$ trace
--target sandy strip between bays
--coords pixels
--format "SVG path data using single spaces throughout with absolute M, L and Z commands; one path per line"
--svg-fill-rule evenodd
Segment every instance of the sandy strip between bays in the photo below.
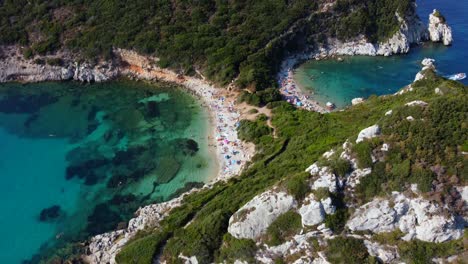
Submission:
M 243 117 L 236 103 L 238 92 L 230 91 L 226 89 L 216 88 L 205 80 L 193 77 L 179 75 L 172 71 L 155 66 L 156 58 L 149 58 L 127 50 L 118 50 L 117 52 L 120 56 L 128 65 L 122 69 L 122 73 L 140 79 L 156 81 L 163 81 L 176 83 L 185 87 L 194 95 L 202 100 L 204 106 L 208 108 L 211 116 L 212 132 L 209 137 L 210 147 L 214 147 L 218 162 L 219 170 L 218 174 L 210 178 L 212 182 L 228 179 L 239 174 L 254 154 L 255 150 L 254 144 L 241 141 L 237 135 L 237 127 L 239 122 Z
M 289 57 L 283 61 L 281 65 L 280 70 L 277 75 L 277 79 L 280 89 L 280 91 L 284 99 L 285 100 L 299 108 L 305 109 L 309 111 L 314 111 L 322 113 L 328 113 L 331 111 L 323 106 L 319 105 L 319 102 L 315 100 L 310 96 L 305 94 L 302 89 L 297 83 L 294 79 L 294 69 L 298 64 L 299 62 L 311 59 L 311 55 L 303 54 L 298 55 Z

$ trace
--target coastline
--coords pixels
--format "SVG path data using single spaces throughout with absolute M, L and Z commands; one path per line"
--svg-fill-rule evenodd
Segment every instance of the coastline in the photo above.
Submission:
M 178 84 L 185 87 L 192 95 L 198 98 L 202 101 L 202 106 L 208 110 L 210 115 L 211 131 L 209 134 L 209 139 L 215 147 L 219 170 L 216 177 L 212 177 L 211 184 L 221 180 L 226 180 L 240 173 L 246 164 L 254 154 L 254 145 L 240 140 L 237 135 L 236 128 L 242 116 L 235 102 L 238 92 L 231 91 L 217 88 L 203 79 L 187 76 L 180 75 L 170 70 L 160 68 L 154 65 L 158 58 L 153 58 L 140 55 L 135 52 L 126 50 L 119 49 L 115 51 L 128 66 L 120 68 L 122 75 L 142 80 L 155 81 L 164 81 Z
M 237 135 L 237 124 L 245 115 L 236 103 L 236 99 L 239 92 L 218 88 L 203 79 L 180 75 L 168 69 L 162 69 L 156 66 L 157 58 L 140 55 L 133 51 L 118 49 L 114 50 L 117 59 L 112 61 L 101 61 L 93 65 L 85 63 L 81 64 L 75 63 L 72 54 L 64 52 L 58 53 L 54 56 L 39 57 L 35 59 L 46 60 L 50 58 L 60 58 L 68 63 L 63 65 L 37 64 L 34 59 L 24 59 L 19 47 L 14 46 L 0 47 L 1 54 L 0 59 L 0 82 L 16 81 L 26 83 L 49 81 L 61 81 L 74 80 L 82 82 L 102 82 L 111 80 L 121 77 L 145 81 L 160 81 L 174 83 L 184 87 L 186 91 L 199 99 L 202 106 L 210 115 L 207 123 L 211 126 L 207 132 L 209 146 L 208 151 L 210 156 L 214 155 L 216 172 L 207 176 L 208 182 L 200 189 L 194 188 L 167 202 L 152 204 L 138 209 L 135 213 L 135 217 L 130 220 L 126 229 L 115 230 L 90 238 L 85 245 L 86 253 L 83 257 L 88 263 L 115 263 L 115 257 L 119 251 L 138 231 L 146 228 L 157 227 L 160 221 L 174 208 L 180 206 L 184 197 L 189 194 L 205 188 L 209 188 L 218 181 L 225 181 L 239 174 L 254 154 L 255 150 L 254 144 L 241 141 Z M 5 57 L 5 52 L 9 53 Z
M 303 61 L 313 58 L 313 55 L 302 54 L 292 56 L 284 60 L 281 65 L 280 70 L 277 75 L 277 79 L 279 86 L 280 92 L 282 95 L 284 100 L 296 106 L 296 107 L 310 111 L 315 111 L 321 113 L 329 113 L 330 111 L 325 107 L 320 105 L 320 103 L 311 96 L 307 95 L 294 79 L 294 71 L 295 67 Z

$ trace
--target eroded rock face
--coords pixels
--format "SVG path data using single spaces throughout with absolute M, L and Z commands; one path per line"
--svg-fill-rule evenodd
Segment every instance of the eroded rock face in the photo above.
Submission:
M 402 232 L 406 233 L 405 240 L 410 240 L 414 238 L 429 242 L 444 242 L 462 237 L 464 225 L 463 221 L 456 217 L 437 205 L 430 202 L 422 198 L 409 198 L 402 194 L 394 193 L 390 200 L 385 200 L 377 198 L 357 209 L 347 224 L 348 228 L 353 231 L 371 231 L 375 233 L 388 232 L 399 228 Z
M 96 65 L 71 63 L 72 59 L 69 54 L 63 53 L 57 54 L 55 57 L 49 56 L 42 58 L 43 63 L 37 63 L 32 59 L 25 59 L 22 54 L 20 48 L 13 46 L 8 47 L 0 47 L 3 53 L 7 55 L 0 62 L 0 82 L 17 81 L 35 82 L 50 81 L 76 80 L 82 82 L 103 82 L 117 77 L 119 73 L 117 68 L 113 67 L 112 63 L 102 62 Z M 45 61 L 51 58 L 64 58 L 64 65 L 48 65 Z
M 452 32 L 451 28 L 446 24 L 445 18 L 441 15 L 439 11 L 434 9 L 433 13 L 429 15 L 429 24 L 428 28 L 430 39 L 431 41 L 436 42 L 441 42 L 445 45 L 451 45 L 453 41 Z
M 364 141 L 364 139 L 368 139 L 373 138 L 379 135 L 380 135 L 380 128 L 378 125 L 374 125 L 372 126 L 362 130 L 359 134 L 357 139 L 356 142 L 357 143 Z
M 240 239 L 242 238 L 253 239 L 257 238 L 263 234 L 271 223 L 278 217 L 296 206 L 296 201 L 292 196 L 284 192 L 278 192 L 270 190 L 255 197 L 241 208 L 230 218 L 229 223 L 228 232 L 233 236 Z

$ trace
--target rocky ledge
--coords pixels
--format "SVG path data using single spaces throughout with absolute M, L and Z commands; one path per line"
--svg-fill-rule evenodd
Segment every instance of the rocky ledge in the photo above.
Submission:
M 119 70 L 113 62 L 101 61 L 95 64 L 85 63 L 79 63 L 75 61 L 71 54 L 64 52 L 59 52 L 55 55 L 39 56 L 28 59 L 24 58 L 20 48 L 15 46 L 8 46 L 6 47 L 0 47 L 0 82 L 16 81 L 29 82 L 57 81 L 72 80 L 83 82 L 101 82 L 116 78 L 119 74 Z

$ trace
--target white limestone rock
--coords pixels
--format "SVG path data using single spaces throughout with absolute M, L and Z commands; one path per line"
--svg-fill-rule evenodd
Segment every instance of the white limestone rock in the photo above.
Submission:
M 445 45 L 451 45 L 453 41 L 452 32 L 451 27 L 448 26 L 446 22 L 444 17 L 442 16 L 438 10 L 434 9 L 432 14 L 429 15 L 429 23 L 428 28 L 430 39 L 431 41 L 436 42 L 441 42 Z
M 402 194 L 395 192 L 390 200 L 385 200 L 377 198 L 357 209 L 347 224 L 348 228 L 353 231 L 362 231 L 367 230 L 376 233 L 393 231 L 398 228 L 407 235 L 402 239 L 410 240 L 415 238 L 421 240 L 429 242 L 443 242 L 459 238 L 463 236 L 464 222 L 437 205 L 430 202 L 422 198 L 409 198 Z
M 352 105 L 356 105 L 360 104 L 364 102 L 364 98 L 358 97 L 360 98 L 356 98 L 352 99 Z
M 428 106 L 428 103 L 425 102 L 420 100 L 416 100 L 405 104 L 405 106 L 417 106 L 424 107 Z
M 360 208 L 356 211 L 354 215 L 351 219 L 347 224 L 350 230 L 355 231 L 359 231 L 370 230 L 376 233 L 393 231 L 396 227 L 396 223 L 395 220 L 397 216 L 396 212 L 390 206 L 388 200 L 382 200 L 376 199 Z
M 378 125 L 374 125 L 372 126 L 362 130 L 359 134 L 357 139 L 356 142 L 357 143 L 364 141 L 364 139 L 368 139 L 373 138 L 379 135 L 380 135 L 381 131 L 379 126 Z
M 321 203 L 326 214 L 329 215 L 334 214 L 336 212 L 336 208 L 333 204 L 332 201 L 333 200 L 329 197 L 326 198 L 321 200 Z
M 311 200 L 307 202 L 299 209 L 299 212 L 302 218 L 302 222 L 303 226 L 313 226 L 318 224 L 324 221 L 325 219 L 325 212 L 323 206 L 320 202 L 313 200 Z
M 268 227 L 276 218 L 290 210 L 296 206 L 296 202 L 292 196 L 284 192 L 277 192 L 270 190 L 255 197 L 241 208 L 230 218 L 229 223 L 228 231 L 233 237 L 239 238 L 255 239 L 262 235 Z
M 372 242 L 368 240 L 364 240 L 364 244 L 368 250 L 369 254 L 372 256 L 376 257 L 384 263 L 392 263 L 400 258 L 396 248 L 395 247 L 385 246 L 375 242 Z
M 313 175 L 318 176 L 318 178 L 313 182 L 311 187 L 313 190 L 317 190 L 321 188 L 328 188 L 330 192 L 335 193 L 341 185 L 341 183 L 336 176 L 328 167 L 319 167 L 315 164 L 314 163 L 315 167 L 311 170 L 308 171 Z
M 386 112 L 385 115 L 386 116 L 388 116 L 392 114 L 393 112 L 393 110 L 390 110 Z

